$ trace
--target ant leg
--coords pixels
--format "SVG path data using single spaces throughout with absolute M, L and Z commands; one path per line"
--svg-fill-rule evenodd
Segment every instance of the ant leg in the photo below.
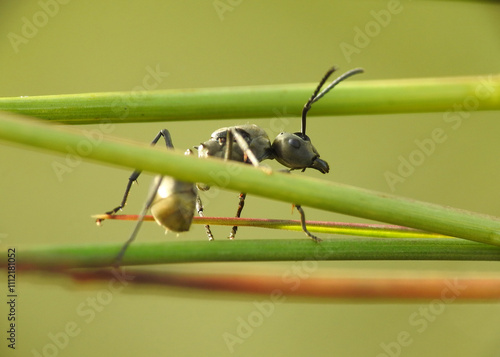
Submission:
M 235 217 L 239 218 L 240 216 L 245 203 L 246 193 L 240 193 L 239 198 L 239 203 L 236 215 Z M 233 226 L 229 236 L 228 238 L 232 240 L 233 239 L 235 238 L 236 233 L 238 229 L 238 226 Z
M 300 215 L 301 219 L 301 225 L 302 229 L 305 234 L 316 242 L 321 242 L 322 240 L 318 237 L 309 232 L 306 226 L 305 214 L 304 211 L 300 205 L 294 205 L 297 209 Z M 289 169 L 291 170 L 283 170 L 283 172 L 290 173 L 294 169 Z
M 241 134 L 238 133 L 234 128 L 230 128 L 227 133 L 227 141 L 225 142 L 229 142 L 229 138 L 233 135 L 235 139 L 239 147 L 240 147 L 244 154 L 245 160 L 243 161 L 247 162 L 250 161 L 254 167 L 258 167 L 260 166 L 259 161 L 256 157 L 255 155 L 250 148 L 248 144 Z
M 227 130 L 226 135 L 226 149 L 224 155 L 224 160 L 226 161 L 231 160 L 232 152 L 233 140 L 233 136 L 235 131 L 231 128 Z
M 234 136 L 236 142 L 243 152 L 245 157 L 245 162 L 250 161 L 254 167 L 260 167 L 258 160 L 250 148 L 245 140 L 234 128 L 230 128 L 227 132 L 227 136 L 226 143 L 231 143 L 226 149 L 225 158 L 230 158 L 230 150 L 232 149 L 232 137 Z M 239 202 L 237 212 L 235 217 L 239 218 L 244 207 L 246 195 L 246 193 L 240 193 L 239 198 Z M 229 235 L 228 239 L 234 239 L 239 226 L 233 226 Z
M 198 214 L 200 217 L 204 217 L 203 210 L 204 210 L 201 199 L 199 196 L 197 196 L 196 201 L 196 207 Z M 209 225 L 205 225 L 205 230 L 208 237 L 209 241 L 213 241 L 214 239 Z
M 105 212 L 106 214 L 111 215 L 123 209 L 123 208 L 126 204 L 131 188 L 132 184 L 137 181 L 137 179 L 141 173 L 141 171 L 137 170 L 136 169 L 131 175 L 128 180 L 130 181 L 127 184 L 125 192 L 121 202 L 120 205 L 109 211 Z M 99 225 L 102 220 L 100 219 L 95 220 Z
M 196 198 L 196 209 L 199 216 L 200 217 L 204 217 L 204 208 L 202 202 L 202 201 L 199 195 L 197 195 Z M 205 230 L 209 241 L 213 241 L 214 239 L 213 235 L 211 231 L 210 225 L 205 225 Z M 193 153 L 191 149 L 187 149 L 189 150 L 186 150 L 185 155 L 193 155 Z M 199 192 L 200 188 L 198 188 Z
M 169 131 L 166 129 L 162 129 L 157 135 L 151 143 L 151 146 L 153 146 L 157 143 L 161 136 L 162 137 L 163 137 L 167 148 L 172 149 L 174 148 L 173 144 Z
M 228 128 L 226 135 L 226 149 L 224 157 L 224 161 L 230 160 L 232 154 L 233 136 L 237 138 L 239 134 L 232 128 Z M 244 200 L 247 194 L 243 193 L 240 193 L 239 198 L 239 203 L 236 215 L 237 218 L 239 218 L 244 205 Z M 231 230 L 230 234 L 228 238 L 232 240 L 234 239 L 238 228 L 238 226 L 233 226 Z
M 141 212 L 137 222 L 131 235 L 127 241 L 124 244 L 116 257 L 113 266 L 118 269 L 129 245 L 134 241 L 141 226 L 145 216 L 147 212 L 151 206 L 153 201 L 160 186 L 162 181 L 162 176 L 157 176 L 154 183 L 152 184 L 148 198 Z
M 109 211 L 105 212 L 107 215 L 111 215 L 123 209 L 126 204 L 131 188 L 133 183 L 136 182 L 142 171 L 136 169 L 131 175 L 128 180 L 129 180 L 127 184 L 126 189 L 121 202 L 120 205 Z M 150 145 L 154 147 L 161 137 L 163 137 L 166 145 L 169 149 L 173 148 L 172 140 L 169 132 L 167 129 L 163 129 L 157 134 L 153 140 Z M 102 221 L 101 219 L 97 219 L 96 222 L 99 225 Z
M 316 242 L 321 242 L 321 239 L 317 237 L 311 233 L 307 230 L 305 218 L 305 214 L 301 206 L 299 205 L 295 205 L 295 206 L 299 212 L 301 217 L 301 223 L 302 229 L 305 234 Z

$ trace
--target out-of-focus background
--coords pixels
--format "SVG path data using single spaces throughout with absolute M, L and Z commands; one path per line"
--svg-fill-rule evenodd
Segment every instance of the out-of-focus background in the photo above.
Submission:
M 188 88 L 316 82 L 332 64 L 343 70 L 361 66 L 367 72 L 350 80 L 460 76 L 483 76 L 500 71 L 500 4 L 493 2 L 439 1 L 317 1 L 311 2 L 222 0 L 196 1 L 80 1 L 44 0 L 2 3 L 0 7 L 0 96 L 11 96 L 143 90 L 145 82 L 153 89 Z M 500 342 L 498 338 L 499 304 L 432 301 L 374 303 L 287 298 L 259 321 L 259 309 L 270 296 L 244 296 L 182 290 L 126 286 L 115 292 L 105 283 L 77 284 L 65 279 L 19 273 L 18 278 L 18 339 L 15 353 L 6 347 L 7 311 L 5 302 L 0 304 L 1 355 L 36 356 L 198 356 L 300 356 L 419 356 L 424 355 L 500 356 Z M 310 118 L 308 134 L 332 170 L 324 179 L 489 214 L 500 216 L 498 185 L 500 177 L 498 112 L 461 112 L 471 99 L 464 98 L 448 113 Z M 0 244 L 4 249 L 42 244 L 124 242 L 134 223 L 106 222 L 98 229 L 89 216 L 115 207 L 120 201 L 130 171 L 81 161 L 62 174 L 53 168 L 65 162 L 65 157 L 0 143 Z M 112 125 L 112 135 L 148 143 L 163 126 L 171 131 L 176 147 L 184 150 L 209 138 L 211 132 L 219 127 L 246 123 L 242 120 Z M 498 271 L 497 263 L 449 262 L 346 262 L 321 262 L 311 275 L 335 270 L 366 269 L 481 272 Z M 245 271 L 289 274 L 303 262 L 255 263 L 177 265 L 158 269 Z M 243 217 L 295 218 L 287 204 L 249 196 Z M 444 142 L 435 144 L 400 182 L 390 184 L 388 174 L 400 175 L 401 162 L 419 157 L 420 143 L 427 141 L 437 127 L 447 135 Z M 166 235 L 154 224 L 144 224 L 138 240 L 206 240 L 202 226 L 195 226 L 183 236 Z M 233 216 L 236 209 L 237 193 L 221 192 L 206 200 L 206 215 Z M 269 238 L 305 239 L 302 232 L 280 232 L 241 228 L 236 239 Z M 144 175 L 133 189 L 126 213 L 138 213 L 152 177 Z M 362 220 L 307 208 L 307 219 L 357 221 Z M 297 117 L 288 117 L 280 130 L 295 131 L 301 126 Z M 213 228 L 217 239 L 225 239 L 229 228 Z M 268 118 L 253 121 L 267 129 L 274 113 Z M 1 301 L 6 300 L 6 279 L 0 285 Z M 409 338 L 397 342 L 402 333 Z M 304 175 L 321 175 L 308 170 Z M 159 74 L 151 81 L 151 71 Z

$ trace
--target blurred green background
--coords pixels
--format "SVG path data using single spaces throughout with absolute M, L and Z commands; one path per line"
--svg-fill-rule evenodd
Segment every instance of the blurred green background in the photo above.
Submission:
M 318 1 L 311 2 L 222 0 L 218 1 L 43 1 L 3 2 L 0 6 L 0 96 L 38 95 L 137 90 L 152 68 L 169 73 L 154 85 L 159 89 L 317 82 L 330 65 L 338 65 L 342 71 L 362 66 L 366 73 L 351 80 L 480 75 L 500 72 L 500 4 L 492 2 L 430 1 Z M 450 303 L 433 310 L 424 327 L 411 319 L 437 301 L 369 303 L 288 298 L 232 347 L 223 340 L 227 333 L 237 336 L 240 323 L 256 313 L 255 301 L 262 302 L 270 296 L 239 296 L 205 292 L 125 286 L 120 292 L 109 293 L 107 284 L 77 284 L 65 279 L 19 273 L 17 356 L 141 356 L 228 356 L 283 356 L 287 355 L 344 356 L 419 356 L 424 355 L 500 356 L 498 333 L 500 305 Z M 457 130 L 444 120 L 444 113 L 311 118 L 307 132 L 332 171 L 321 178 L 385 192 L 392 192 L 383 174 L 397 173 L 400 157 L 407 158 L 417 148 L 415 141 L 429 138 L 433 129 L 442 128 L 447 136 L 411 175 L 393 187 L 395 194 L 493 215 L 500 216 L 498 185 L 500 173 L 498 112 L 469 112 Z M 124 242 L 134 223 L 106 222 L 98 229 L 90 216 L 118 205 L 130 171 L 83 162 L 59 178 L 53 168 L 54 162 L 65 162 L 63 157 L 1 143 L 0 187 L 1 207 L 0 236 L 2 249 L 39 244 Z M 176 148 L 185 149 L 207 139 L 215 128 L 247 122 L 243 120 L 114 125 L 112 135 L 148 143 L 163 126 L 171 130 Z M 424 271 L 434 270 L 474 272 L 498 271 L 498 263 L 450 262 L 320 262 L 316 275 L 328 270 L 373 269 Z M 301 262 L 179 265 L 159 268 L 196 271 L 253 271 L 284 274 Z M 249 196 L 243 217 L 292 218 L 289 204 Z M 206 240 L 204 229 L 198 225 L 179 237 L 166 235 L 155 224 L 144 224 L 138 240 Z M 237 193 L 222 192 L 206 200 L 206 215 L 233 216 L 237 205 Z M 279 232 L 242 228 L 236 239 L 269 238 L 305 239 L 301 232 Z M 125 212 L 137 214 L 147 193 L 150 177 L 144 175 L 134 188 Z M 307 209 L 307 219 L 356 221 L 360 219 Z M 412 342 L 398 349 L 394 342 L 402 331 L 407 331 Z M 294 132 L 300 128 L 299 118 L 290 117 L 281 129 Z M 6 303 L 0 308 L 0 331 L 7 330 Z M 214 227 L 215 239 L 224 239 L 230 229 Z M 2 332 L 1 356 L 12 355 Z M 66 341 L 61 333 L 69 326 L 78 331 Z M 273 112 L 268 118 L 253 121 L 268 129 Z M 354 45 L 354 53 L 344 50 Z

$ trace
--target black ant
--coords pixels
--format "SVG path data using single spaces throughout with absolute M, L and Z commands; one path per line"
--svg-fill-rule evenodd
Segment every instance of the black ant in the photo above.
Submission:
M 248 163 L 258 166 L 261 161 L 268 159 L 275 159 L 290 170 L 303 170 L 310 168 L 315 169 L 324 174 L 329 172 L 329 164 L 322 159 L 306 134 L 306 118 L 311 106 L 329 92 L 334 86 L 351 76 L 363 72 L 360 68 L 351 70 L 342 75 L 329 84 L 322 92 L 321 88 L 336 69 L 332 67 L 323 77 L 310 98 L 304 106 L 301 117 L 302 121 L 301 131 L 294 133 L 281 132 L 271 143 L 267 134 L 263 129 L 253 124 L 248 124 L 218 129 L 213 132 L 210 139 L 196 147 L 199 158 L 214 157 Z M 122 248 L 116 259 L 118 266 L 129 244 L 134 240 L 146 213 L 150 208 L 155 221 L 167 230 L 177 232 L 189 231 L 195 210 L 203 218 L 203 206 L 197 190 L 208 190 L 209 186 L 180 181 L 168 176 L 156 176 L 145 204 L 133 233 Z M 137 170 L 130 176 L 123 199 L 119 206 L 105 213 L 111 215 L 123 209 L 125 205 L 132 185 L 142 172 Z M 168 149 L 173 149 L 172 139 L 168 130 L 162 129 L 150 144 L 155 145 L 162 136 Z M 322 241 L 307 230 L 304 211 L 300 205 L 295 205 L 300 214 L 302 229 L 307 236 L 317 242 Z M 236 217 L 240 217 L 245 201 L 246 193 L 240 193 Z M 209 240 L 214 240 L 210 227 L 206 224 L 205 228 Z M 238 227 L 233 226 L 228 239 L 234 239 Z M 192 154 L 191 150 L 187 150 L 186 154 Z

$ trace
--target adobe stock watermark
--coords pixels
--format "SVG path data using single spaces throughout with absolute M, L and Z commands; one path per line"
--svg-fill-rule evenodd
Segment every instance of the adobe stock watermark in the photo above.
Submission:
M 255 331 L 265 323 L 265 321 L 273 315 L 277 306 L 286 301 L 286 293 L 295 291 L 300 287 L 301 281 L 310 277 L 312 273 L 318 269 L 318 264 L 316 260 L 304 261 L 295 263 L 288 269 L 283 274 L 281 279 L 286 288 L 284 289 L 277 288 L 271 291 L 268 298 L 258 301 L 253 301 L 253 309 L 244 317 L 238 316 L 236 319 L 236 326 L 232 332 L 226 331 L 221 335 L 230 353 L 234 353 L 237 346 L 242 344 L 252 336 Z
M 129 95 L 118 98 L 112 104 L 112 112 L 122 120 L 126 118 L 130 115 L 130 109 L 137 107 L 145 93 L 148 91 L 157 89 L 158 87 L 170 74 L 169 72 L 164 72 L 160 69 L 160 65 L 158 64 L 153 68 L 150 66 L 145 66 L 146 74 L 143 78 L 141 84 L 132 88 Z
M 254 308 L 245 317 L 238 316 L 236 319 L 236 326 L 233 331 L 223 333 L 222 337 L 230 353 L 234 353 L 236 348 L 247 340 L 254 334 L 255 330 L 262 326 L 276 311 L 276 307 L 285 302 L 287 298 L 286 294 L 294 292 L 298 290 L 303 282 L 311 276 L 314 272 L 318 270 L 318 265 L 317 261 L 324 259 L 327 252 L 318 244 L 315 249 L 312 259 L 296 262 L 281 275 L 281 288 L 273 289 L 270 293 L 268 298 L 258 301 L 253 302 Z
M 479 109 L 481 102 L 490 98 L 495 91 L 494 81 L 491 74 L 487 77 L 479 77 L 479 83 L 476 87 L 473 94 L 466 97 L 460 102 L 453 104 L 449 110 L 444 113 L 442 119 L 446 126 L 434 128 L 426 137 L 414 140 L 415 148 L 406 155 L 399 155 L 397 158 L 397 169 L 393 171 L 385 171 L 383 174 L 387 184 L 392 192 L 396 192 L 396 186 L 403 183 L 416 172 L 418 167 L 422 166 L 450 137 L 447 133 L 458 130 L 462 125 L 464 119 L 469 119 L 473 112 Z
M 431 301 L 426 305 L 422 305 L 415 311 L 408 316 L 408 324 L 410 328 L 398 332 L 393 340 L 388 342 L 381 342 L 379 345 L 382 351 L 375 357 L 397 357 L 401 356 L 404 349 L 414 343 L 418 335 L 423 333 L 435 322 L 438 317 L 444 313 L 448 305 L 455 301 L 468 286 L 462 285 L 456 278 L 452 280 L 446 280 L 439 299 L 435 299 Z
M 66 146 L 67 153 L 65 156 L 64 160 L 57 159 L 52 162 L 51 166 L 59 182 L 62 182 L 64 175 L 71 173 L 81 164 L 84 158 L 89 156 L 93 151 L 102 141 L 105 134 L 109 134 L 114 131 L 115 127 L 111 122 L 101 121 L 97 129 L 87 130 L 83 130 L 82 133 L 86 138 L 78 142 L 77 145 L 73 147 L 69 145 Z
M 60 10 L 60 5 L 67 5 L 71 0 L 41 0 L 37 3 L 40 9 L 31 16 L 29 17 L 22 17 L 21 20 L 22 24 L 19 32 L 10 32 L 6 35 L 15 53 L 19 53 L 21 45 L 25 45 L 38 34 L 38 32 L 48 24 L 50 19 L 59 14 Z
M 242 0 L 214 0 L 212 4 L 221 22 L 222 20 L 223 22 L 225 15 L 226 17 L 225 13 L 229 12 L 231 13 L 244 1 Z
M 128 285 L 130 281 L 134 279 L 134 276 L 126 275 L 124 270 L 113 269 L 112 273 L 114 277 L 109 280 L 106 288 L 100 290 L 93 296 L 88 297 L 76 307 L 75 312 L 77 316 L 74 320 L 68 321 L 60 331 L 53 332 L 51 331 L 47 334 L 48 342 L 40 348 L 33 348 L 31 351 L 33 357 L 54 357 L 58 356 L 60 352 L 67 348 L 72 339 L 78 336 L 84 330 L 85 326 L 94 321 L 98 313 L 102 312 L 113 300 L 115 294 L 120 292 Z
M 115 124 L 108 120 L 102 120 L 97 128 L 89 130 L 82 130 L 82 134 L 86 137 L 74 146 L 66 145 L 66 154 L 63 159 L 57 159 L 52 162 L 51 166 L 59 182 L 62 182 L 65 175 L 73 172 L 82 162 L 84 158 L 89 156 L 100 144 L 104 140 L 104 135 L 111 134 L 116 128 Z M 126 119 L 130 112 L 130 108 L 135 108 L 138 104 L 140 99 L 147 91 L 155 89 L 163 82 L 164 78 L 168 77 L 170 73 L 161 71 L 158 64 L 154 69 L 150 66 L 146 66 L 146 75 L 143 77 L 142 84 L 133 88 L 129 95 L 121 97 L 113 102 L 111 109 L 114 113 L 117 113 L 120 120 Z
M 368 46 L 375 37 L 379 36 L 384 28 L 388 27 L 392 20 L 394 15 L 400 14 L 404 8 L 399 0 L 389 0 L 385 9 L 381 9 L 377 11 L 371 9 L 370 14 L 373 20 L 369 21 L 362 27 L 356 26 L 353 28 L 354 34 L 352 43 L 345 42 L 341 42 L 339 46 L 347 62 L 350 63 L 354 54 L 358 55 Z

